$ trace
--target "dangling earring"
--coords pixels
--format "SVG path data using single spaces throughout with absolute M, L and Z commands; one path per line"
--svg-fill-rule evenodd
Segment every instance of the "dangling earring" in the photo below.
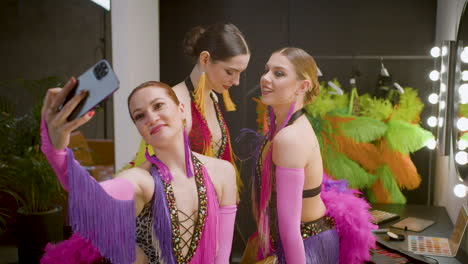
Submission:
M 205 98 L 204 100 L 206 76 L 205 72 L 202 72 L 197 87 L 195 88 L 194 95 L 195 103 L 197 107 L 203 116 L 205 116 Z
M 191 150 L 190 150 L 188 134 L 186 127 L 186 120 L 184 119 L 183 137 L 184 141 L 185 160 L 186 172 L 188 178 L 194 177 L 193 176 L 193 175 L 191 163 Z
M 236 106 L 232 100 L 231 98 L 228 90 L 224 91 L 222 95 L 223 95 L 223 99 L 225 106 L 226 111 L 236 111 Z

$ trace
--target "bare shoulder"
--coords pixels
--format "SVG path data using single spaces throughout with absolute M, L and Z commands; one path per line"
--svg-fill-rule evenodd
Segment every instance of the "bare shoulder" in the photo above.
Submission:
M 185 84 L 185 82 L 182 82 L 176 85 L 172 88 L 176 94 L 179 100 L 184 101 L 182 102 L 190 101 L 190 95 L 188 90 Z
M 304 168 L 307 161 L 308 145 L 308 141 L 301 132 L 299 127 L 293 125 L 284 128 L 275 136 L 272 143 L 273 145 L 273 162 L 278 166 L 293 168 Z
M 304 139 L 303 137 L 302 139 L 302 133 L 300 132 L 298 127 L 294 126 L 288 126 L 284 128 L 273 138 L 273 143 L 274 149 L 279 150 L 286 150 L 292 148 L 296 149 L 300 149 L 305 148 Z
M 140 182 L 140 180 L 147 180 L 148 178 L 152 179 L 152 177 L 148 170 L 139 167 L 135 167 L 133 168 L 127 169 L 122 171 L 116 175 L 116 179 L 118 177 L 120 177 L 128 179 L 133 182 Z
M 206 156 L 198 153 L 194 153 L 210 173 L 210 176 L 214 177 L 213 176 L 221 174 L 225 175 L 232 174 L 235 176 L 235 171 L 233 165 L 229 162 L 224 160 Z

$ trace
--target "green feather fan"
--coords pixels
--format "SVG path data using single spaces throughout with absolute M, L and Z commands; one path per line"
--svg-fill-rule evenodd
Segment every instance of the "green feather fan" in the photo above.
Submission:
M 356 117 L 355 119 L 341 124 L 340 127 L 341 130 L 345 136 L 351 138 L 357 142 L 361 143 L 365 143 L 373 141 L 383 136 L 387 130 L 387 126 L 384 122 L 374 119 L 366 117 Z
M 385 137 L 391 149 L 398 151 L 404 154 L 408 154 L 416 151 L 425 146 L 427 141 L 434 138 L 432 133 L 422 128 L 418 125 L 411 124 L 404 121 L 396 120 L 392 120 L 388 122 L 388 128 Z
M 350 187 L 358 189 L 366 188 L 371 186 L 377 178 L 376 176 L 371 174 L 367 172 L 358 164 L 350 159 L 342 153 L 334 151 L 331 146 L 324 146 L 326 149 L 324 164 L 328 172 L 336 179 L 344 179 L 348 181 Z
M 375 98 L 371 98 L 368 94 L 363 94 L 359 98 L 360 115 L 382 121 L 387 119 L 393 111 L 393 107 L 391 103 L 387 100 Z
M 404 93 L 400 95 L 400 99 L 398 104 L 398 108 L 394 111 L 391 117 L 392 120 L 400 120 L 408 122 L 412 122 L 416 120 L 419 120 L 419 116 L 424 106 L 424 105 L 418 96 L 417 91 L 409 87 L 404 87 Z
M 390 169 L 387 165 L 383 165 L 377 169 L 376 174 L 382 182 L 382 183 L 384 187 L 389 193 L 391 199 L 393 203 L 398 204 L 404 204 L 406 203 L 406 199 L 404 195 L 402 193 L 396 182 Z
M 466 104 L 459 104 L 459 116 L 468 118 L 468 103 Z
M 341 95 L 335 95 L 328 93 L 334 89 L 331 88 L 322 81 L 321 86 L 322 89 L 317 97 L 314 102 L 305 106 L 304 107 L 307 113 L 314 117 L 320 117 L 324 116 L 328 113 L 338 111 L 345 111 L 342 109 L 346 109 L 349 99 L 347 94 Z M 342 87 L 341 86 L 338 81 L 335 78 L 333 81 L 338 87 Z
M 464 134 L 460 137 L 460 140 L 464 140 L 468 142 L 468 132 Z

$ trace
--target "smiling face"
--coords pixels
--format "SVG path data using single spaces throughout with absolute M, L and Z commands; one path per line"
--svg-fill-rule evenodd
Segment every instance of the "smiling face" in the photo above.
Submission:
M 129 110 L 132 118 L 139 132 L 142 136 L 145 142 L 153 146 L 156 146 L 167 143 L 179 136 L 182 138 L 181 134 L 183 130 L 184 109 L 182 105 L 176 103 L 172 97 L 168 93 L 167 88 L 164 88 L 156 86 L 147 86 L 134 92 L 129 100 Z
M 221 94 L 229 89 L 233 86 L 239 86 L 239 81 L 240 75 L 246 68 L 248 64 L 250 58 L 250 54 L 244 54 L 235 56 L 225 61 L 214 61 L 208 56 L 206 63 L 203 68 L 206 70 L 209 87 L 219 94 Z
M 266 105 L 275 105 L 290 104 L 294 101 L 296 101 L 301 94 L 301 86 L 304 86 L 304 80 L 299 80 L 293 65 L 286 57 L 277 52 L 272 54 L 269 60 L 265 66 L 265 71 L 262 76 L 260 81 L 261 93 L 262 91 L 261 101 Z

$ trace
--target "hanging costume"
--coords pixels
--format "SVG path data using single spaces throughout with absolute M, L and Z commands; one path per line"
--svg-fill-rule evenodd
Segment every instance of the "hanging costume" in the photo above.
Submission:
M 275 134 L 274 117 L 270 108 L 270 130 L 258 152 L 253 182 L 253 204 L 255 208 L 258 231 L 250 238 L 241 263 L 250 263 L 258 261 L 265 263 L 318 263 L 324 264 L 329 263 L 358 264 L 370 259 L 369 249 L 375 246 L 375 238 L 371 232 L 376 226 L 370 223 L 371 217 L 368 211 L 369 205 L 362 199 L 356 196 L 358 192 L 347 188 L 346 182 L 331 180 L 324 175 L 323 183 L 318 187 L 308 190 L 303 190 L 304 179 L 305 175 L 304 169 L 279 167 L 272 164 L 272 145 L 262 162 L 262 153 L 267 142 L 272 141 Z M 326 212 L 324 216 L 313 221 L 305 223 L 301 222 L 302 199 L 315 196 L 320 194 L 326 208 Z M 293 114 L 294 104 L 283 125 L 279 128 L 278 133 L 286 124 L 290 125 L 305 112 L 302 108 Z
M 51 144 L 44 118 L 41 124 L 42 150 L 65 189 L 69 190 L 69 222 L 75 232 L 70 239 L 57 245 L 48 245 L 45 254 L 41 260 L 41 264 L 71 263 L 101 263 L 103 257 L 115 264 L 130 264 L 136 259 L 135 249 L 137 244 L 144 251 L 148 258 L 149 263 L 165 263 L 169 264 L 182 263 L 224 263 L 228 261 L 231 249 L 236 205 L 219 207 L 216 192 L 207 171 L 194 154 L 187 163 L 193 165 L 195 181 L 198 194 L 199 204 L 192 234 L 187 242 L 182 237 L 181 224 L 171 183 L 172 177 L 167 167 L 155 156 L 145 155 L 152 164 L 151 171 L 155 185 L 153 196 L 150 202 L 145 205 L 141 213 L 136 218 L 133 194 L 133 184 L 126 179 L 120 178 L 98 183 L 89 174 L 74 158 L 73 153 L 70 149 L 56 150 Z M 187 254 L 181 253 L 184 247 L 188 248 Z M 191 171 L 191 166 L 187 166 L 187 171 Z M 187 173 L 189 178 L 191 173 Z
M 217 118 L 221 131 L 221 139 L 217 142 L 213 141 L 211 133 L 206 120 L 203 105 L 201 108 L 198 102 L 203 98 L 197 98 L 195 91 L 200 89 L 198 87 L 196 90 L 189 76 L 184 81 L 189 91 L 191 99 L 191 105 L 192 127 L 189 134 L 190 146 L 191 149 L 196 152 L 204 155 L 221 159 L 228 161 L 234 166 L 236 173 L 236 180 L 239 191 L 242 186 L 242 182 L 235 161 L 235 156 L 232 150 L 230 135 L 228 128 L 223 116 L 220 105 L 216 96 L 213 92 L 209 93 L 213 102 Z M 134 166 L 138 166 L 145 161 L 144 153 L 145 149 L 145 142 L 142 140 L 139 151 L 132 165 Z M 223 93 L 223 97 L 225 104 L 226 111 L 232 111 L 236 109 L 227 93 Z M 202 74 L 201 81 L 199 81 L 204 83 L 204 74 Z M 153 154 L 151 147 L 150 149 L 150 154 Z M 204 88 L 200 88 L 202 91 Z

